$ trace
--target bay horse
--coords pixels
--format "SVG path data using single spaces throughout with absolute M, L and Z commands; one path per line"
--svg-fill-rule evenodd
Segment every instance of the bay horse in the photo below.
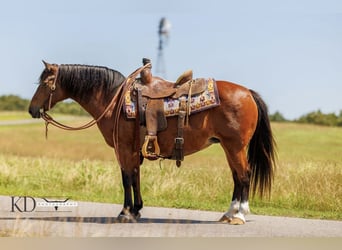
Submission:
M 242 224 L 246 222 L 245 215 L 249 213 L 249 195 L 257 193 L 261 196 L 270 194 L 275 168 L 275 144 L 269 120 L 267 107 L 259 94 L 240 85 L 226 81 L 218 80 L 217 85 L 220 101 L 220 106 L 190 115 L 189 124 L 184 129 L 184 155 L 192 154 L 206 148 L 214 143 L 219 143 L 224 150 L 226 158 L 231 170 L 234 183 L 234 188 L 230 206 L 219 221 L 232 224 Z M 46 66 L 40 76 L 39 85 L 30 103 L 29 112 L 33 118 L 41 118 L 44 113 L 50 109 L 58 102 L 70 98 L 76 101 L 93 117 L 107 144 L 114 148 L 121 171 L 124 190 L 124 199 L 123 208 L 117 218 L 122 222 L 136 222 L 140 217 L 140 211 L 143 206 L 143 202 L 140 190 L 140 166 L 142 162 L 140 153 L 136 150 L 135 135 L 136 125 L 134 119 L 127 119 L 122 111 L 122 107 L 115 101 L 108 111 L 109 105 L 113 99 L 124 94 L 121 88 L 128 80 L 119 72 L 106 67 L 98 66 L 58 64 L 50 64 L 43 61 Z M 162 156 L 172 156 L 174 138 L 177 134 L 177 116 L 167 118 L 167 129 L 158 133 L 160 152 Z M 114 128 L 115 119 L 117 119 L 118 127 Z

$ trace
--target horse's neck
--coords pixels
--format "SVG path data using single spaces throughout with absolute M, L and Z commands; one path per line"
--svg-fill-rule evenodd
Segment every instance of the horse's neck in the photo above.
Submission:
M 70 97 L 75 101 L 84 109 L 95 119 L 97 119 L 104 111 L 107 107 L 111 101 L 112 98 L 105 98 L 102 94 L 96 93 L 94 93 L 92 97 L 85 101 L 78 97 Z M 104 100 L 108 100 L 109 101 L 104 101 Z

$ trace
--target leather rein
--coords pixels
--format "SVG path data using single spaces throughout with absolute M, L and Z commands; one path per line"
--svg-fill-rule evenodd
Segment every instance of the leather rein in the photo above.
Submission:
M 151 65 L 150 63 L 139 68 L 129 75 L 119 87 L 117 91 L 111 101 L 104 110 L 99 117 L 95 119 L 95 118 L 83 125 L 76 127 L 72 127 L 61 123 L 57 121 L 50 115 L 46 111 L 42 111 L 41 116 L 45 121 L 45 133 L 46 139 L 48 134 L 48 125 L 50 124 L 61 129 L 70 131 L 74 131 L 86 129 L 91 127 L 99 122 L 111 108 L 115 107 L 115 105 L 119 99 L 119 103 L 117 104 L 122 105 L 123 94 L 120 99 L 120 94 L 131 87 L 134 81 L 133 81 L 142 70 Z M 56 88 L 56 84 L 58 76 L 59 70 L 57 70 L 56 76 L 53 83 L 50 87 L 51 92 L 50 93 L 48 110 L 50 110 L 52 101 L 53 94 Z M 114 125 L 115 127 L 114 132 L 118 127 L 118 119 L 121 113 L 119 108 L 115 116 Z M 114 143 L 117 144 L 117 140 L 114 140 Z

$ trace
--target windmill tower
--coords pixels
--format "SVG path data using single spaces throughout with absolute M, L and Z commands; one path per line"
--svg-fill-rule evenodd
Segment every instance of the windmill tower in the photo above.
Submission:
M 171 28 L 171 23 L 164 17 L 160 19 L 158 31 L 159 41 L 158 51 L 157 60 L 156 75 L 166 78 L 166 69 L 164 57 L 163 53 L 164 45 L 167 45 L 169 36 L 169 32 Z

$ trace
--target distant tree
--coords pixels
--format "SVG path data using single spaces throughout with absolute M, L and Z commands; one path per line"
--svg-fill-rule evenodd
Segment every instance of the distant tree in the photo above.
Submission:
M 340 112 L 340 116 L 338 116 L 334 113 L 330 113 L 326 114 L 322 113 L 321 110 L 316 110 L 318 111 L 311 112 L 307 114 L 302 116 L 298 119 L 297 118 L 296 122 L 303 123 L 307 123 L 320 125 L 329 126 L 341 126 L 342 124 L 342 111 Z
M 56 113 L 64 114 L 79 115 L 83 116 L 85 115 L 89 115 L 79 104 L 73 101 L 69 102 L 61 102 L 57 104 L 56 105 L 51 111 L 51 112 Z
M 27 111 L 30 101 L 26 99 L 24 99 L 16 95 L 2 95 L 4 96 L 0 96 L 0 111 Z M 71 102 L 61 102 L 56 105 L 50 112 L 57 113 L 76 115 L 88 115 L 88 114 L 80 105 L 73 101 Z
M 342 126 L 342 110 L 340 110 L 339 116 L 337 118 L 337 126 Z
M 18 111 L 27 110 L 29 105 L 29 101 L 21 98 L 19 96 L 13 95 L 3 95 L 5 96 L 0 96 L 0 110 L 7 111 Z
M 287 121 L 283 115 L 278 111 L 277 110 L 274 114 L 270 114 L 269 117 L 270 121 L 279 122 L 285 122 Z

